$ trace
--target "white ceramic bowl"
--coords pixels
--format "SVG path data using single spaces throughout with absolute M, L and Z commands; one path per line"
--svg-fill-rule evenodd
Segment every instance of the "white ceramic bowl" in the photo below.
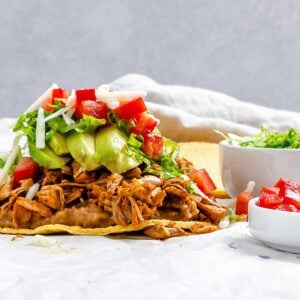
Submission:
M 258 197 L 253 199 L 249 203 L 248 212 L 249 228 L 252 235 L 256 238 L 261 241 L 268 246 L 276 249 L 290 252 L 295 253 L 300 253 L 300 213 L 294 212 L 289 212 L 283 211 L 264 208 L 257 206 Z
M 222 178 L 223 183 L 226 190 L 231 197 L 234 198 L 245 189 L 249 181 L 255 181 L 256 185 L 252 196 L 258 196 L 262 187 L 265 186 L 273 186 L 280 177 L 290 179 L 300 183 L 300 149 L 272 149 L 248 147 L 243 147 L 231 145 L 225 140 L 219 143 L 220 151 L 220 158 Z

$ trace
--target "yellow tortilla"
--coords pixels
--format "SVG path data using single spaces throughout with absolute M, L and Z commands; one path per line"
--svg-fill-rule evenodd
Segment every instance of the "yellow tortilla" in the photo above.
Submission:
M 0 233 L 7 234 L 25 235 L 48 234 L 63 233 L 67 233 L 75 235 L 93 235 L 104 236 L 112 234 L 117 234 L 121 233 L 139 231 L 147 228 L 151 226 L 158 225 L 175 228 L 179 228 L 197 233 L 206 233 L 214 231 L 218 229 L 218 227 L 208 222 L 188 221 L 181 221 L 159 220 L 154 219 L 152 220 L 147 220 L 138 226 L 133 226 L 132 224 L 125 226 L 117 225 L 111 226 L 104 228 L 83 228 L 79 226 L 70 226 L 59 224 L 52 225 L 54 224 L 45 225 L 38 227 L 34 229 L 24 229 L 4 228 L 0 228 Z M 194 232 L 196 228 L 197 232 Z
M 134 226 L 131 224 L 126 226 L 116 225 L 103 228 L 83 228 L 79 226 L 71 226 L 59 224 L 50 224 L 41 226 L 34 229 L 0 228 L 0 233 L 5 234 L 26 235 L 68 233 L 75 235 L 91 235 L 106 236 L 106 235 L 140 231 L 151 227 L 152 226 L 159 225 L 172 228 L 179 228 L 188 232 L 199 233 L 206 233 L 214 231 L 219 227 L 208 222 L 190 221 L 175 221 L 154 219 L 152 220 L 147 220 L 138 226 Z M 217 187 L 217 191 L 214 191 L 213 196 L 220 198 L 229 197 L 224 189 L 221 178 L 221 174 L 219 164 L 219 149 L 217 144 L 202 142 L 185 142 L 180 144 L 180 155 L 188 159 L 197 169 L 205 168 L 212 178 Z
M 205 168 L 209 174 L 216 185 L 217 189 L 213 192 L 213 196 L 220 198 L 230 198 L 225 189 L 222 182 L 219 158 L 219 148 L 218 144 L 214 143 L 202 142 L 185 142 L 183 143 L 179 143 L 180 147 L 180 155 L 186 158 L 198 169 Z

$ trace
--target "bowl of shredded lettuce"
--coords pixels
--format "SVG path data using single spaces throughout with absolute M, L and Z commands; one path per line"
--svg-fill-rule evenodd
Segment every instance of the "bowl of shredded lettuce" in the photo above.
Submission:
M 226 137 L 228 144 L 243 147 L 268 148 L 277 149 L 300 149 L 300 130 L 296 130 L 295 128 L 291 128 L 285 132 L 281 132 L 267 128 L 266 126 L 260 126 L 260 132 L 255 135 L 251 136 L 246 136 L 242 137 L 232 134 L 228 134 L 228 137 Z
M 292 128 L 284 132 L 279 132 L 262 126 L 257 134 L 252 136 L 246 136 L 240 137 L 233 134 L 228 134 L 224 140 L 219 144 L 220 148 L 220 157 L 222 178 L 225 188 L 230 196 L 234 198 L 245 189 L 249 181 L 255 181 L 256 185 L 252 195 L 257 196 L 263 186 L 271 186 L 281 177 L 300 182 L 300 131 Z

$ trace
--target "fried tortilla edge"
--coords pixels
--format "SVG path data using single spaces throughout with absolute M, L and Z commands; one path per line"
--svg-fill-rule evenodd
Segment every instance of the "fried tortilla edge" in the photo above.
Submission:
M 85 228 L 78 226 L 71 226 L 60 224 L 53 224 L 43 225 L 38 227 L 34 229 L 26 229 L 4 228 L 0 228 L 0 233 L 4 234 L 23 235 L 35 235 L 40 234 L 45 235 L 49 234 L 66 233 L 74 235 L 87 235 L 104 236 L 112 234 L 116 234 L 140 231 L 152 226 L 156 225 L 160 225 L 173 228 L 181 228 L 190 231 L 194 233 L 207 233 L 218 230 L 218 226 L 208 222 L 192 221 L 181 221 L 159 220 L 153 219 L 151 220 L 147 220 L 142 223 L 138 226 L 134 226 L 131 224 L 126 226 L 118 225 L 111 226 L 103 228 Z M 198 228 L 195 230 L 193 229 Z

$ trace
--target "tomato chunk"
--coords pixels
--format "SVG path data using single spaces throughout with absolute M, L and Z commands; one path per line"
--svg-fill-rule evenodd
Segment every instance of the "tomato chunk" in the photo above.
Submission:
M 123 103 L 117 108 L 115 110 L 120 117 L 121 119 L 128 120 L 133 118 L 139 114 L 140 114 L 146 111 L 147 109 L 145 104 L 143 98 L 140 97 Z
M 163 153 L 163 137 L 155 135 L 150 134 L 146 134 L 144 137 L 144 142 L 142 147 L 142 151 L 148 156 L 151 158 L 156 159 L 160 158 Z
M 35 179 L 39 171 L 39 165 L 30 157 L 22 157 L 18 164 L 17 165 L 13 173 L 14 187 L 18 187 L 20 185 L 20 181 L 26 179 L 31 178 Z
M 69 95 L 69 92 L 66 90 L 62 88 L 56 88 L 52 90 L 52 94 L 51 98 L 48 98 L 44 100 L 42 106 L 44 110 L 49 111 L 53 111 L 53 105 L 55 105 L 55 99 L 67 99 Z M 60 101 L 60 104 L 63 105 L 64 105 L 64 102 Z
M 49 112 L 53 111 L 53 102 L 51 98 L 46 98 L 48 99 L 43 100 L 41 107 L 42 105 L 42 107 L 45 111 L 49 111 Z
M 216 189 L 216 187 L 213 181 L 205 169 L 202 169 L 198 170 L 188 174 L 188 176 L 191 180 L 195 182 L 200 190 L 207 195 L 209 195 L 212 191 Z
M 57 89 L 53 89 L 52 94 L 52 99 L 54 100 L 56 98 L 64 98 L 64 89 L 62 88 L 55 88 Z
M 100 119 L 107 119 L 108 109 L 106 103 L 98 101 L 97 102 L 95 101 L 88 100 L 81 102 L 76 108 L 76 114 L 79 119 L 83 117 L 83 115 L 87 115 Z
M 284 203 L 281 204 L 275 209 L 279 210 L 291 212 L 297 212 L 299 211 L 294 205 L 290 204 L 282 204 Z
M 257 205 L 261 207 L 272 209 L 276 209 L 282 202 L 282 198 L 279 195 L 267 193 L 261 193 L 261 194 L 258 201 Z
M 56 99 L 67 99 L 69 96 L 69 92 L 62 88 L 55 88 L 57 89 L 53 89 L 52 94 L 52 104 L 56 105 Z M 65 102 L 61 101 L 58 103 L 61 105 L 65 105 Z
M 96 99 L 95 89 L 79 89 L 81 90 L 76 90 L 75 95 L 76 93 L 76 101 L 78 107 L 82 101 L 89 100 L 95 101 Z
M 135 126 L 130 128 L 130 130 L 132 133 L 144 135 L 148 133 L 150 133 L 154 130 L 158 123 L 158 120 L 157 120 L 153 117 L 150 115 L 146 113 L 142 113 L 137 115 L 133 118 L 133 119 Z
M 280 178 L 278 182 L 275 185 L 275 187 L 279 187 L 280 189 L 279 195 L 283 198 L 283 203 L 287 204 L 291 204 L 295 206 L 298 209 L 300 209 L 300 184 L 297 183 L 293 181 L 281 178 Z
M 261 193 L 273 194 L 278 195 L 279 195 L 280 189 L 279 187 L 263 187 L 261 191 Z
M 241 193 L 237 196 L 236 205 L 236 214 L 239 215 L 248 214 L 248 204 L 251 199 L 252 199 L 252 194 L 249 192 L 245 192 L 245 191 Z

